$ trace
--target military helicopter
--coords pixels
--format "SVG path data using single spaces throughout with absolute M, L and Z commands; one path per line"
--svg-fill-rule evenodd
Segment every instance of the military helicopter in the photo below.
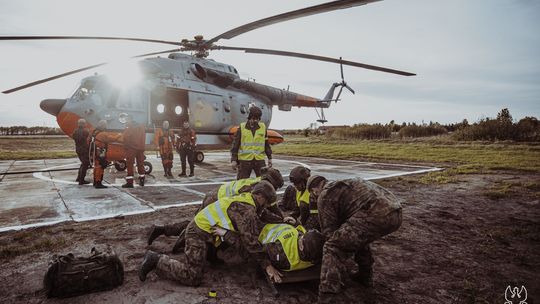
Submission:
M 262 109 L 262 120 L 268 127 L 272 117 L 273 105 L 282 111 L 291 111 L 292 107 L 312 107 L 320 110 L 318 122 L 325 123 L 324 109 L 338 101 L 344 87 L 354 94 L 355 92 L 344 80 L 343 65 L 408 76 L 416 74 L 403 71 L 346 60 L 309 54 L 267 49 L 217 45 L 218 40 L 229 39 L 259 28 L 285 21 L 331 11 L 364 5 L 381 0 L 338 0 L 291 11 L 262 19 L 239 26 L 207 40 L 201 35 L 179 41 L 171 41 L 141 38 L 81 36 L 0 36 L 0 41 L 17 40 L 120 40 L 175 45 L 175 49 L 138 55 L 130 58 L 137 58 L 167 54 L 167 57 L 146 58 L 137 63 L 143 77 L 137 84 L 127 88 L 118 87 L 105 75 L 93 75 L 82 79 L 79 87 L 71 97 L 60 99 L 46 99 L 40 102 L 41 109 L 56 117 L 58 125 L 66 134 L 71 135 L 75 129 L 79 118 L 85 118 L 91 130 L 102 118 L 108 121 L 109 131 L 122 132 L 128 115 L 138 122 L 147 126 L 147 144 L 151 143 L 155 129 L 161 127 L 163 120 L 169 120 L 172 130 L 180 128 L 184 121 L 188 121 L 198 134 L 198 149 L 195 154 L 197 163 L 205 159 L 201 150 L 229 146 L 240 123 L 246 120 L 249 107 L 256 106 Z M 295 57 L 339 64 L 341 71 L 341 82 L 333 83 L 325 96 L 320 99 L 242 79 L 234 66 L 208 59 L 210 52 L 218 50 L 241 51 L 248 53 Z M 100 63 L 39 80 L 3 91 L 7 94 L 107 64 Z M 112 145 L 107 153 L 109 160 L 121 161 L 125 158 L 122 145 Z M 281 143 L 284 139 L 276 130 L 268 130 L 269 141 L 273 144 Z M 339 92 L 334 98 L 336 88 Z

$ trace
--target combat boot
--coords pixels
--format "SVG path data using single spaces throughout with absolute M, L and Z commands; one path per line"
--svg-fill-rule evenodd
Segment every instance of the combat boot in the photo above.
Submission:
M 147 244 L 150 245 L 151 245 L 156 238 L 164 234 L 165 233 L 164 228 L 163 226 L 152 225 L 151 229 L 149 232 L 148 236 L 148 240 Z
M 194 176 L 194 172 L 192 170 L 189 175 L 189 177 L 193 177 Z
M 161 255 L 155 252 L 149 250 L 146 253 L 138 273 L 139 279 L 144 282 L 146 280 L 147 274 L 156 268 Z
M 168 169 L 168 175 L 169 177 L 173 177 L 172 170 L 172 165 L 170 165 Z
M 126 179 L 126 183 L 121 186 L 123 188 L 134 188 L 133 181 L 133 179 Z
M 144 186 L 145 182 L 145 177 L 139 177 L 139 184 L 140 186 Z
M 90 182 L 85 180 L 80 181 L 78 183 L 79 185 L 83 185 L 90 184 Z
M 109 188 L 101 183 L 103 182 L 97 182 L 93 184 L 94 188 L 99 189 L 100 189 Z
M 184 171 L 182 172 L 177 176 L 182 177 L 186 177 L 186 172 Z

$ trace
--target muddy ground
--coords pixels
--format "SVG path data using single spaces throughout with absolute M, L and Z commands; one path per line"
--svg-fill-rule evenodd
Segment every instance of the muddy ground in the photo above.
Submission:
M 456 182 L 440 185 L 419 183 L 419 176 L 388 179 L 377 182 L 387 187 L 403 200 L 404 220 L 400 230 L 374 243 L 375 268 L 374 287 L 369 290 L 352 283 L 343 294 L 352 303 L 504 303 L 504 293 L 507 286 L 525 286 L 528 292 L 528 304 L 540 302 L 540 174 L 516 172 L 500 172 L 496 174 L 459 175 Z M 0 234 L 0 303 L 205 303 L 215 301 L 206 298 L 209 289 L 216 289 L 218 303 L 316 303 L 317 282 L 305 283 L 279 287 L 281 295 L 279 299 L 273 298 L 265 280 L 253 265 L 238 258 L 218 268 L 207 268 L 203 284 L 197 288 L 184 287 L 158 278 L 153 273 L 144 284 L 137 279 L 137 270 L 146 249 L 146 232 L 152 223 L 160 224 L 191 218 L 196 206 L 163 210 L 150 214 L 81 223 L 67 223 L 54 226 Z M 119 254 L 125 266 L 125 283 L 112 291 L 95 293 L 62 300 L 45 298 L 42 291 L 42 280 L 51 254 L 72 252 L 79 255 L 87 252 L 96 244 L 111 244 Z M 175 242 L 174 238 L 160 237 L 150 248 L 157 251 L 169 252 Z

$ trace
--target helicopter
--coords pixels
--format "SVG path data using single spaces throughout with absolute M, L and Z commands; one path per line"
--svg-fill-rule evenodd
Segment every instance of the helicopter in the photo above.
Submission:
M 72 96 L 60 99 L 43 99 L 40 104 L 42 110 L 56 117 L 58 125 L 69 137 L 76 130 L 78 119 L 85 118 L 88 129 L 93 129 L 99 121 L 104 119 L 108 121 L 108 131 L 123 132 L 128 115 L 135 121 L 146 126 L 146 144 L 151 144 L 154 132 L 161 127 L 163 121 L 169 121 L 171 129 L 178 130 L 186 120 L 197 133 L 198 141 L 195 157 L 197 163 L 204 161 L 204 149 L 229 147 L 240 123 L 245 121 L 250 107 L 257 106 L 263 111 L 261 122 L 270 125 L 274 105 L 281 111 L 291 111 L 293 107 L 311 107 L 316 109 L 320 123 L 327 122 L 324 111 L 333 102 L 338 102 L 344 88 L 355 94 L 354 90 L 346 83 L 343 73 L 343 65 L 356 67 L 405 76 L 415 76 L 413 73 L 352 61 L 310 54 L 268 49 L 217 45 L 218 40 L 227 40 L 262 27 L 302 17 L 369 4 L 381 0 L 338 0 L 287 12 L 258 20 L 236 27 L 210 39 L 200 35 L 178 41 L 172 41 L 141 38 L 90 36 L 0 36 L 0 41 L 29 40 L 120 40 L 173 45 L 177 48 L 133 56 L 132 59 L 155 56 L 138 61 L 137 65 L 142 77 L 134 84 L 128 87 L 117 86 L 107 75 L 94 75 L 83 78 Z M 339 64 L 341 72 L 341 81 L 332 84 L 324 97 L 317 98 L 239 78 L 239 73 L 234 66 L 209 59 L 210 52 L 219 50 L 240 51 L 247 53 L 295 57 Z M 2 92 L 8 94 L 70 75 L 103 66 L 108 63 L 98 63 L 22 85 Z M 123 148 L 121 144 L 108 146 L 107 157 L 119 169 L 125 157 Z M 275 130 L 267 129 L 270 144 L 277 144 L 284 141 L 283 136 Z M 166 57 L 159 56 L 167 53 Z

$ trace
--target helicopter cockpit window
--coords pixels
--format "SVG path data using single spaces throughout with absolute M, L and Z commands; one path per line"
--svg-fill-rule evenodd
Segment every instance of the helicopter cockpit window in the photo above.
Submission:
M 177 115 L 181 115 L 183 112 L 183 108 L 180 106 L 176 106 L 175 109 L 175 114 Z
M 240 110 L 240 111 L 242 114 L 246 114 L 247 112 L 247 106 L 245 105 L 241 105 Z
M 96 84 L 95 81 L 91 81 L 87 80 L 82 83 L 80 87 L 76 90 L 73 96 L 73 98 L 83 100 L 90 95 L 94 94 L 96 92 L 95 88 Z

